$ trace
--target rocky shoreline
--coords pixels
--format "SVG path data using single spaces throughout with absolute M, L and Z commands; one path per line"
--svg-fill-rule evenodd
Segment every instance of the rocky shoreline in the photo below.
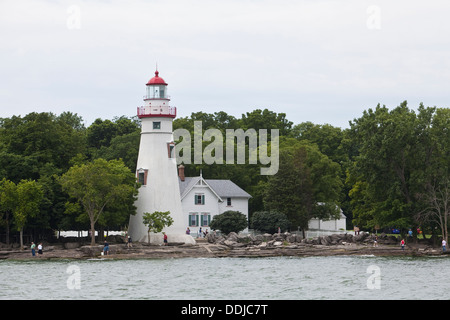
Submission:
M 265 257 L 288 256 L 296 257 L 352 255 L 395 256 L 425 256 L 442 255 L 442 249 L 425 244 L 408 243 L 403 251 L 400 247 L 397 237 L 382 235 L 377 237 L 377 246 L 374 246 L 375 236 L 363 232 L 359 235 L 345 234 L 338 234 L 310 239 L 303 239 L 299 236 L 287 233 L 281 234 L 267 234 L 255 236 L 231 233 L 227 236 L 217 236 L 211 233 L 205 239 L 197 239 L 197 244 L 189 245 L 178 243 L 171 243 L 167 246 L 153 245 L 145 243 L 134 243 L 129 249 L 120 237 L 109 243 L 110 255 L 102 256 L 103 245 L 90 246 L 78 241 L 67 241 L 60 243 L 44 245 L 44 254 L 32 257 L 29 249 L 0 248 L 0 259 L 22 260 L 27 259 L 90 259 L 94 258 L 111 259 L 168 258 L 182 258 L 195 257 L 199 258 L 214 257 Z

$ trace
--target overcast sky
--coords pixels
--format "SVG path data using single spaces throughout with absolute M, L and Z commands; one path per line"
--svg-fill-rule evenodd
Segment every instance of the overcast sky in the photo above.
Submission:
M 339 0 L 259 1 L 231 0 L 223 1 L 143 1 L 76 1 L 0 0 L 0 117 L 47 111 L 57 114 L 68 110 L 83 117 L 88 127 L 96 118 L 111 119 L 117 116 L 134 116 L 145 92 L 145 84 L 154 74 L 156 63 L 161 76 L 167 82 L 172 105 L 177 107 L 179 117 L 199 111 L 210 113 L 222 111 L 238 117 L 257 108 L 286 113 L 288 119 L 296 124 L 306 121 L 322 124 L 327 123 L 343 128 L 348 127 L 348 121 L 361 116 L 363 110 L 376 107 L 378 103 L 393 108 L 405 100 L 415 110 L 421 101 L 427 106 L 450 107 L 450 0 L 418 1 Z

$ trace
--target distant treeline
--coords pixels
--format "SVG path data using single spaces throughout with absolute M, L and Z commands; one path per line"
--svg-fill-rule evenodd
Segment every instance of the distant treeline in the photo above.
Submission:
M 253 196 L 249 203 L 249 215 L 259 211 L 281 212 L 288 217 L 291 230 L 305 229 L 310 218 L 315 217 L 325 218 L 335 216 L 341 207 L 346 216 L 349 229 L 356 225 L 361 229 L 372 231 L 393 228 L 406 232 L 411 228 L 415 233 L 418 228 L 425 233 L 438 233 L 446 237 L 450 204 L 449 166 L 450 162 L 450 112 L 448 108 L 425 107 L 421 104 L 415 111 L 404 102 L 392 110 L 380 105 L 365 111 L 360 117 L 349 121 L 349 128 L 343 129 L 331 125 L 306 122 L 295 124 L 287 119 L 285 113 L 276 113 L 267 109 L 248 112 L 237 118 L 222 111 L 213 113 L 195 112 L 188 117 L 174 119 L 174 129 L 185 128 L 193 134 L 195 121 L 202 121 L 202 130 L 213 128 L 223 131 L 227 129 L 279 129 L 280 138 L 278 174 L 271 176 L 260 175 L 260 164 L 185 164 L 185 176 L 198 176 L 200 171 L 206 179 L 230 179 Z M 136 168 L 140 137 L 140 122 L 138 118 L 117 117 L 111 120 L 97 119 L 86 129 L 81 116 L 67 111 L 59 115 L 51 113 L 30 113 L 26 115 L 0 119 L 0 241 L 3 242 L 14 235 L 21 231 L 35 240 L 48 238 L 56 230 L 87 230 L 90 226 L 86 214 L 62 188 L 60 178 L 73 166 L 89 163 L 97 159 L 120 160 L 134 175 Z M 25 181 L 34 181 L 43 194 L 36 214 L 30 214 L 26 220 L 20 220 L 18 215 L 11 214 L 7 202 L 7 185 L 12 182 L 17 186 Z M 129 213 L 133 215 L 135 208 L 131 204 L 120 207 L 121 218 L 106 217 L 97 221 L 101 230 L 119 230 L 127 227 Z M 109 208 L 109 212 L 116 212 L 118 208 Z

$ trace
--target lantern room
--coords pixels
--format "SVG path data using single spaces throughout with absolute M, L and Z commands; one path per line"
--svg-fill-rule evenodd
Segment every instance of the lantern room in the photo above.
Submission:
M 159 76 L 158 70 L 155 71 L 155 76 L 148 81 L 146 85 L 146 94 L 144 97 L 144 106 L 138 107 L 137 114 L 139 118 L 152 117 L 163 117 L 176 118 L 176 108 L 169 106 L 170 99 L 167 93 L 167 84 L 164 79 Z
M 149 80 L 147 84 L 146 85 L 146 95 L 145 99 L 169 99 L 167 93 L 167 84 L 164 80 L 163 78 L 159 77 L 159 73 L 156 69 L 155 74 L 155 76 Z

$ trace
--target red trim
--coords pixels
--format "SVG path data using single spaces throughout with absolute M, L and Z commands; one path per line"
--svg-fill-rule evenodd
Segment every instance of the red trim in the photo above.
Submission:
M 147 84 L 145 85 L 168 85 L 166 84 L 163 78 L 159 77 L 159 72 L 157 71 L 155 71 L 155 76 L 149 80 Z

